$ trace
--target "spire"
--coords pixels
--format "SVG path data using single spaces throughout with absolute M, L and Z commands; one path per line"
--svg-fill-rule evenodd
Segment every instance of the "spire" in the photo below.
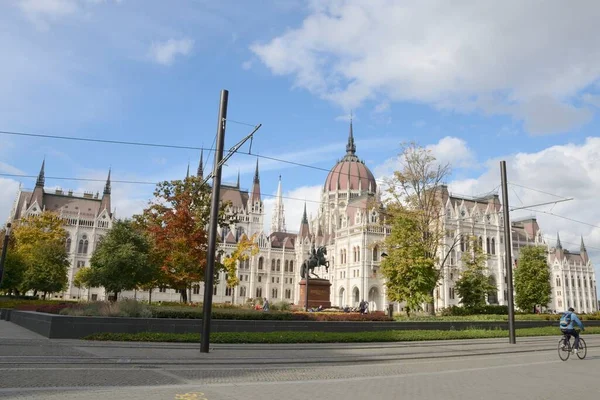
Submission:
M 276 198 L 275 206 L 273 210 L 273 214 L 271 226 L 271 232 L 286 232 L 285 221 L 283 200 L 282 195 L 282 191 L 281 176 L 280 174 Z
M 257 157 L 256 164 L 254 179 L 253 183 L 259 183 L 259 172 L 258 159 Z
M 580 252 L 582 253 L 586 252 L 586 248 L 584 243 L 583 236 L 581 236 Z
M 45 158 L 44 158 L 38 177 L 36 183 L 36 187 L 41 187 L 43 188 L 45 184 Z
M 240 171 L 238 168 L 237 183 L 236 185 L 239 190 L 240 186 Z
M 186 177 L 186 179 L 188 179 L 190 175 L 190 163 L 188 162 Z
M 560 240 L 559 234 L 557 231 L 557 237 L 556 248 L 558 249 L 562 249 L 561 241 Z
M 302 220 L 302 223 L 308 223 L 308 221 L 306 209 L 306 202 L 304 202 L 304 208 Z
M 201 150 L 201 154 L 199 163 L 197 171 L 197 176 L 201 178 L 203 178 L 203 150 Z
M 304 204 L 304 210 L 301 225 L 299 230 L 298 237 L 304 238 L 305 237 L 310 236 L 310 232 L 307 215 L 306 208 L 306 201 Z
M 350 122 L 350 126 L 349 131 L 348 142 L 346 146 L 347 155 L 355 155 L 356 149 L 355 142 L 354 144 L 353 129 L 352 119 L 352 115 L 351 113 Z
M 111 193 L 111 168 L 109 168 L 108 176 L 107 179 L 104 190 L 103 194 L 106 195 Z

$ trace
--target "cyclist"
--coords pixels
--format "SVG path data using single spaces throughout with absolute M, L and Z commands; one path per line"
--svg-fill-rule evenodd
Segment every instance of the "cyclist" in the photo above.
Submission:
M 573 348 L 575 353 L 578 353 L 579 349 L 579 332 L 574 329 L 574 323 L 578 325 L 581 330 L 584 331 L 584 327 L 581 321 L 575 313 L 574 307 L 570 307 L 567 312 L 562 315 L 560 321 L 560 326 L 561 332 L 567 336 L 568 340 L 570 340 L 570 335 L 574 335 L 575 339 Z

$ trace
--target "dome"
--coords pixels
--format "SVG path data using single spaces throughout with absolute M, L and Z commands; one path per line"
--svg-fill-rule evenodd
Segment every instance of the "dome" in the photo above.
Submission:
M 354 143 L 352 123 L 351 121 L 347 147 L 346 148 L 346 155 L 332 168 L 327 177 L 324 187 L 324 191 L 348 190 L 356 190 L 376 192 L 376 181 L 372 173 L 364 163 L 355 155 L 356 147 Z

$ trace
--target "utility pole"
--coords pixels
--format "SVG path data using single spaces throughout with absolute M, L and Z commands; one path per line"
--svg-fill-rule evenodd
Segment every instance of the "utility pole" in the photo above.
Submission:
M 201 340 L 201 352 L 205 353 L 209 353 L 210 330 L 215 263 L 219 207 L 222 163 L 224 143 L 225 128 L 227 115 L 228 93 L 227 89 L 221 91 L 217 131 L 216 147 L 213 174 L 213 181 L 209 230 L 207 256 L 207 263 L 205 273 L 204 297 Z
M 309 310 L 309 272 L 308 263 L 306 269 L 305 288 L 305 309 L 307 313 Z
M 516 344 L 514 309 L 513 288 L 512 265 L 512 253 L 511 232 L 511 228 L 509 212 L 508 189 L 506 171 L 506 162 L 501 160 L 500 164 L 502 192 L 502 200 L 504 220 L 504 233 L 505 255 L 505 265 L 507 274 L 508 289 L 507 287 L 508 306 L 509 343 Z
M 9 241 L 10 232 L 11 228 L 11 223 L 7 223 L 5 232 L 5 236 L 3 244 L 2 252 L 0 258 L 0 286 L 2 283 L 4 270 L 5 260 L 6 258 Z

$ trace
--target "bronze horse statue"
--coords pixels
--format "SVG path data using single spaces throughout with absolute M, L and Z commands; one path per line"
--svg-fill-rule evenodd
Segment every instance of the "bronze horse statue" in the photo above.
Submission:
M 316 278 L 321 279 L 316 273 L 314 273 L 314 269 L 319 266 L 325 266 L 327 273 L 329 266 L 329 261 L 324 258 L 327 253 L 327 249 L 323 246 L 319 246 L 315 252 L 314 247 L 312 253 L 308 259 L 304 260 L 300 268 L 301 278 L 306 278 L 308 274 L 313 274 Z

